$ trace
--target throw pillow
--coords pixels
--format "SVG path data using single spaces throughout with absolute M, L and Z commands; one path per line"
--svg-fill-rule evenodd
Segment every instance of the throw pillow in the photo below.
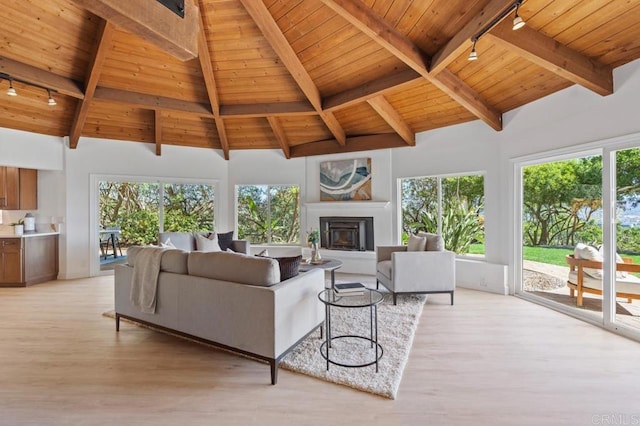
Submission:
M 426 238 L 426 246 L 425 251 L 445 251 L 445 246 L 443 237 L 437 234 L 422 232 L 418 232 L 418 236 Z
M 628 276 L 628 272 L 626 271 L 616 271 L 616 278 L 620 279 L 627 278 Z M 621 256 L 617 253 L 616 254 L 616 263 L 619 264 L 623 264 L 625 263 Z M 599 253 L 602 258 L 604 257 L 603 246 L 601 246 L 599 250 Z
M 279 262 L 280 276 L 280 280 L 283 281 L 298 275 L 299 273 L 299 267 L 301 262 L 302 256 L 298 255 L 299 256 L 287 257 L 280 257 L 274 258 Z
M 217 252 L 221 251 L 218 241 L 217 237 L 215 233 L 209 237 L 204 236 L 196 233 L 196 250 L 203 252 Z
M 264 257 L 269 257 L 268 249 L 264 249 L 255 255 L 257 256 Z
M 160 243 L 160 246 L 164 248 L 176 248 L 174 244 L 171 242 L 170 238 L 167 238 L 167 240 L 163 242 Z
M 421 237 L 414 235 L 410 235 L 407 246 L 407 251 L 424 251 L 426 246 L 427 240 L 425 237 Z
M 229 231 L 231 232 L 221 233 L 216 233 L 218 238 L 218 242 L 220 247 L 222 251 L 227 251 L 227 249 L 231 248 L 233 241 L 233 235 L 234 231 Z
M 599 262 L 603 262 L 603 258 L 596 248 L 582 243 L 578 243 L 574 250 L 574 257 L 577 259 L 582 259 L 586 260 Z M 594 278 L 598 279 L 602 279 L 603 276 L 602 269 L 592 268 L 583 268 L 583 271 L 588 275 Z

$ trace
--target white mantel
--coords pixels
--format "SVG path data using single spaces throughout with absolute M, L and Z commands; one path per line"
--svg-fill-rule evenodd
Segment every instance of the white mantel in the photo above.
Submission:
M 390 201 L 376 201 L 372 200 L 370 201 L 336 201 L 314 202 L 308 202 L 304 203 L 304 207 L 308 209 L 334 209 L 351 208 L 360 209 L 373 208 L 384 209 L 390 205 Z

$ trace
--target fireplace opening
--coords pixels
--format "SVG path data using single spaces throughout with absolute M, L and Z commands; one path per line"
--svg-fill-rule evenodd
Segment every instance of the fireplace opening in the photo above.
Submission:
M 363 251 L 374 251 L 373 228 L 373 217 L 320 217 L 320 225 L 321 247 L 330 250 Z

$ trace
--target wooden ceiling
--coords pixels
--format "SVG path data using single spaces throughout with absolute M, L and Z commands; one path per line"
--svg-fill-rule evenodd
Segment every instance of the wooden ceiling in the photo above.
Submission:
M 218 149 L 228 159 L 232 150 L 278 148 L 286 158 L 415 145 L 415 133 L 478 119 L 500 132 L 503 113 L 577 83 L 603 97 L 613 92 L 612 69 L 640 57 L 640 0 L 528 0 L 518 8 L 527 25 L 518 31 L 511 30 L 513 11 L 477 40 L 477 61 L 467 61 L 473 38 L 514 2 L 493 0 L 187 0 L 186 13 L 198 12 L 196 55 L 186 60 L 176 57 L 174 45 L 129 28 L 115 17 L 86 9 L 83 5 L 106 4 L 114 0 L 5 0 L 0 18 L 0 72 L 13 78 L 18 97 L 4 95 L 10 82 L 0 81 L 0 126 L 69 138 L 71 149 L 92 143 L 81 136 L 155 143 L 158 156 L 164 144 Z M 51 88 L 58 105 L 49 107 L 45 88 Z M 136 2 L 152 0 L 127 0 L 135 7 Z

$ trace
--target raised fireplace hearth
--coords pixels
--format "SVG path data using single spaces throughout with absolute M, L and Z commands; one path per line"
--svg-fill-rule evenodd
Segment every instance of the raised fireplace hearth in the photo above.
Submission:
M 321 248 L 332 250 L 359 251 L 374 251 L 373 217 L 320 217 L 320 226 Z

